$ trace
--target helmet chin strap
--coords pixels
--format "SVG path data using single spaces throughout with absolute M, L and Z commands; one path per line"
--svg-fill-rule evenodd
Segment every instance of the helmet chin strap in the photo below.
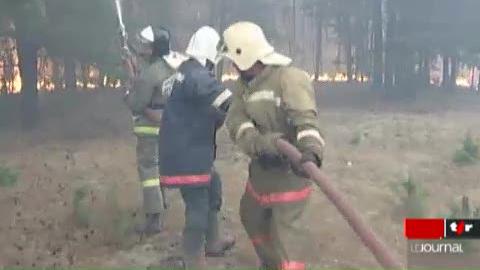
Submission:
M 256 76 L 255 74 L 250 74 L 244 71 L 241 71 L 240 74 L 241 79 L 246 82 L 248 83 L 249 82 L 253 80 Z
M 205 66 L 209 71 L 213 71 L 215 68 L 215 64 L 211 62 L 211 61 L 207 59 L 206 61 L 206 65 Z

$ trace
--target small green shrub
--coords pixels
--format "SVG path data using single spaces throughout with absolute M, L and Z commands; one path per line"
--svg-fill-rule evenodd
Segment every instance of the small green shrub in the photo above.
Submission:
M 394 192 L 399 193 L 399 197 L 401 198 L 401 205 L 404 211 L 406 217 L 418 218 L 426 216 L 426 199 L 428 196 L 427 192 L 423 189 L 421 185 L 416 182 L 410 174 L 407 174 L 406 179 L 402 179 L 400 183 L 397 182 L 393 187 Z
M 0 187 L 10 187 L 15 186 L 18 180 L 18 177 L 19 173 L 7 167 L 1 166 L 0 167 Z
M 456 165 L 461 166 L 471 165 L 478 161 L 479 157 L 479 148 L 478 144 L 474 141 L 470 134 L 467 134 L 462 144 L 462 148 L 455 151 L 454 158 L 453 156 L 453 161 Z
M 362 133 L 360 132 L 356 132 L 352 138 L 351 137 L 350 143 L 351 145 L 356 146 L 360 144 L 362 142 L 363 138 Z
M 463 143 L 463 150 L 475 159 L 478 159 L 479 157 L 479 148 L 478 144 L 474 141 L 470 134 L 467 134 L 467 135 Z
M 133 231 L 135 219 L 128 210 L 123 208 L 122 207 L 119 201 L 119 193 L 117 184 L 112 184 L 109 188 L 106 195 L 106 206 L 108 210 L 108 215 L 105 226 L 107 226 L 108 231 L 107 238 L 110 243 L 115 244 L 122 246 L 126 246 L 129 244 L 130 236 L 129 234 Z
M 89 210 L 88 199 L 87 197 L 88 193 L 88 189 L 86 186 L 82 186 L 74 191 L 73 202 L 74 217 L 75 223 L 81 227 L 89 227 L 91 220 L 91 214 Z

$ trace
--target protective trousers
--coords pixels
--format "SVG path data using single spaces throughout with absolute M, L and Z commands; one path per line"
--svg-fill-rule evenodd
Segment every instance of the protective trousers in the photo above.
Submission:
M 247 192 L 243 195 L 240 205 L 240 215 L 241 221 L 249 237 L 262 264 L 267 269 L 300 270 L 305 269 L 305 256 L 308 252 L 305 247 L 312 243 L 300 224 L 307 204 L 307 199 L 301 201 L 269 204 L 263 204 L 254 196 L 249 192 L 247 187 Z
M 187 268 L 200 268 L 201 261 L 204 257 L 205 247 L 217 242 L 219 235 L 219 225 L 218 216 L 222 203 L 222 189 L 220 176 L 214 171 L 211 178 L 210 185 L 201 187 L 184 187 L 180 188 L 181 193 L 185 206 L 185 225 L 183 233 L 183 243 L 184 257 Z
M 137 167 L 139 175 L 143 188 L 143 205 L 145 214 L 157 214 L 162 212 L 162 201 L 160 189 L 158 158 L 158 136 L 137 135 L 137 145 L 136 149 L 137 159 Z

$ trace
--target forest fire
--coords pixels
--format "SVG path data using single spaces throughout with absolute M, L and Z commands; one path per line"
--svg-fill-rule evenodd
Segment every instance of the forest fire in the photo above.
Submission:
M 344 73 L 338 72 L 336 73 L 324 73 L 319 76 L 317 80 L 319 82 L 347 82 L 348 80 L 348 76 Z M 227 73 L 222 76 L 222 82 L 231 81 L 235 81 L 239 78 L 238 74 L 234 73 Z M 354 74 L 352 77 L 353 82 L 354 81 L 363 82 L 368 82 L 369 80 L 368 76 L 362 75 L 358 76 Z M 313 74 L 307 74 L 310 78 L 311 81 L 314 81 L 315 75 Z
M 104 75 L 103 80 L 95 80 L 94 73 L 90 73 L 89 79 L 87 83 L 78 79 L 75 85 L 79 88 L 90 90 L 94 90 L 100 88 L 109 88 L 116 89 L 122 86 L 121 80 L 117 79 L 112 80 L 112 79 Z M 6 94 L 17 94 L 21 92 L 22 84 L 20 75 L 16 73 L 12 81 L 7 80 L 0 76 L 0 89 L 7 89 Z M 336 83 L 349 81 L 345 73 L 336 72 L 338 73 L 324 73 L 319 76 L 316 81 L 319 82 L 331 82 Z M 37 83 L 37 87 L 39 91 L 52 92 L 57 90 L 55 85 L 50 78 L 41 78 Z M 471 78 L 460 75 L 456 79 L 456 86 L 463 88 L 472 88 Z M 238 74 L 232 73 L 222 74 L 222 82 L 231 81 L 235 81 L 239 78 Z M 369 82 L 370 78 L 365 75 L 354 75 L 352 77 L 352 81 L 356 82 L 365 83 Z M 439 80 L 432 78 L 430 82 L 433 85 L 440 86 Z M 311 80 L 314 81 L 314 74 L 308 74 Z M 62 84 L 62 89 L 65 89 L 65 83 Z M 93 81 L 101 81 L 97 83 Z
M 16 40 L 6 37 L 0 37 L 0 94 L 20 94 L 22 87 L 22 79 L 20 73 L 18 54 L 16 47 Z M 65 75 L 65 64 L 61 61 L 55 60 L 47 55 L 47 52 L 43 48 L 39 50 L 37 60 L 37 89 L 42 92 L 50 92 L 66 88 Z M 121 84 L 119 79 L 113 78 L 107 75 L 102 75 L 96 64 L 84 65 L 82 64 L 74 71 L 76 79 L 76 87 L 88 90 L 100 88 L 119 88 Z
M 121 80 L 117 79 L 113 79 L 106 76 L 99 83 L 95 83 L 95 73 L 91 72 L 88 77 L 88 82 L 84 83 L 83 81 L 77 80 L 76 84 L 77 88 L 81 88 L 89 90 L 92 90 L 100 88 L 109 88 L 116 89 L 122 86 Z M 22 81 L 18 71 L 18 67 L 15 67 L 15 71 L 13 78 L 8 79 L 3 76 L 0 76 L 0 89 L 6 89 L 2 91 L 8 94 L 20 94 L 22 87 Z M 50 77 L 44 76 L 43 78 L 39 78 L 37 85 L 37 89 L 42 92 L 52 92 L 57 90 L 55 84 Z M 65 89 L 66 85 L 63 82 L 61 85 L 61 89 Z

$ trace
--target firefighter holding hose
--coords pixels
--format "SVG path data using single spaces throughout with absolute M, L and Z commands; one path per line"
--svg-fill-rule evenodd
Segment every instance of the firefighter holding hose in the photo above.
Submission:
M 256 24 L 249 22 L 238 22 L 226 29 L 223 34 L 224 43 L 221 54 L 231 60 L 240 75 L 233 93 L 233 100 L 226 119 L 226 125 L 232 139 L 251 159 L 249 166 L 249 179 L 246 186 L 246 190 L 241 200 L 240 211 L 241 221 L 254 247 L 263 267 L 270 269 L 298 270 L 305 269 L 305 262 L 302 244 L 305 234 L 299 225 L 312 190 L 311 184 L 300 164 L 292 164 L 277 149 L 275 142 L 281 137 L 297 147 L 303 155 L 300 163 L 312 161 L 319 167 L 321 166 L 325 142 L 319 130 L 315 97 L 311 82 L 305 72 L 290 65 L 291 59 L 276 52 L 267 40 L 261 28 Z

